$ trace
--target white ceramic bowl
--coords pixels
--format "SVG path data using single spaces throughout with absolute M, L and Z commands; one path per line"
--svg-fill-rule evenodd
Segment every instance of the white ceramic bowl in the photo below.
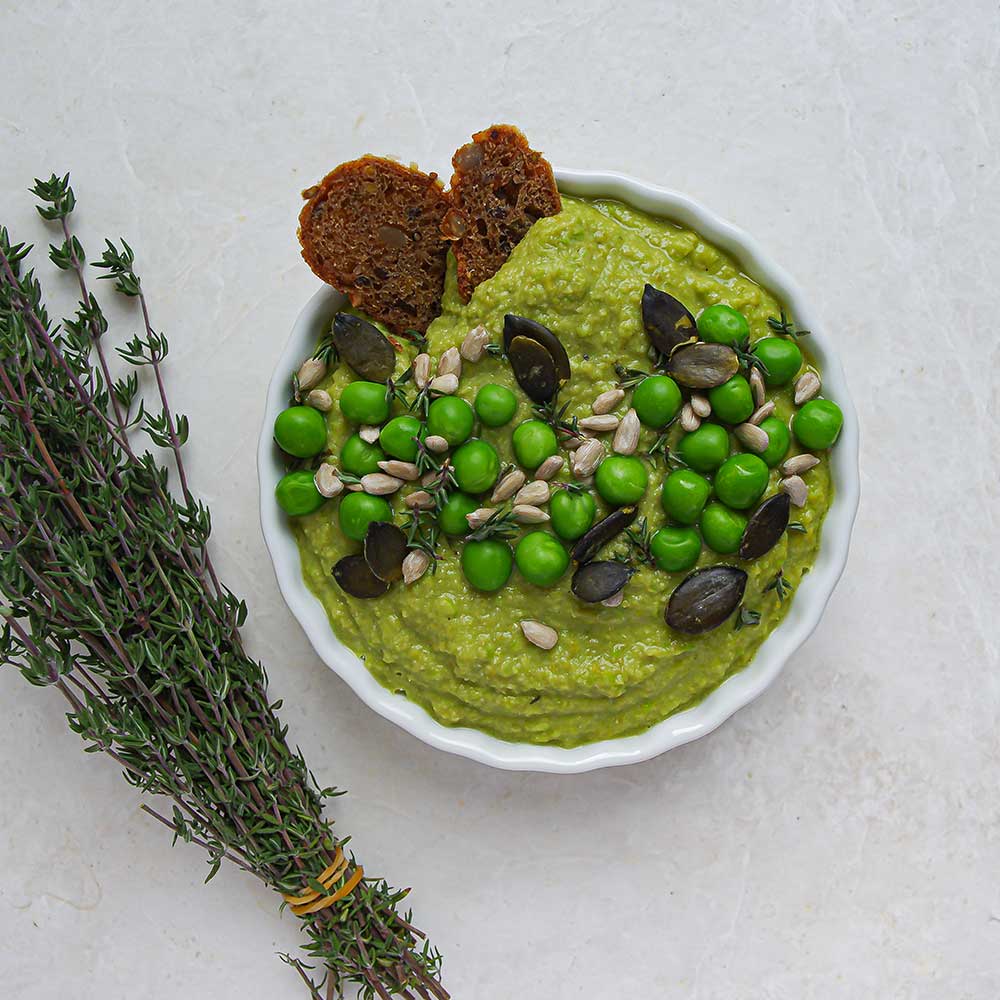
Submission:
M 785 271 L 773 262 L 754 239 L 686 196 L 615 173 L 557 170 L 559 189 L 569 194 L 616 199 L 690 227 L 737 258 L 745 272 L 772 291 L 787 306 L 798 325 L 813 332 L 808 344 L 823 368 L 824 394 L 837 401 L 844 413 L 844 428 L 831 457 L 836 496 L 823 525 L 821 550 L 814 567 L 798 587 L 789 613 L 762 645 L 751 664 L 727 680 L 695 707 L 670 717 L 640 735 L 594 743 L 572 749 L 507 742 L 469 728 L 448 728 L 435 721 L 422 707 L 380 686 L 361 661 L 335 637 L 322 606 L 303 582 L 296 545 L 285 518 L 274 500 L 274 487 L 284 470 L 271 436 L 274 419 L 287 402 L 290 373 L 308 356 L 344 299 L 327 285 L 318 290 L 299 314 L 270 383 L 258 451 L 262 527 L 282 595 L 323 661 L 349 684 L 366 705 L 430 745 L 498 768 L 568 773 L 639 762 L 707 734 L 760 694 L 816 627 L 845 565 L 859 496 L 857 419 L 840 363 L 821 322 Z

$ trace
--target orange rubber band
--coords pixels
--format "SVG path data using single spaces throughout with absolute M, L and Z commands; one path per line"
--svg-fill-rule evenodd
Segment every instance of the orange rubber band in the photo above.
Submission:
M 333 894 L 306 904 L 292 906 L 292 912 L 299 916 L 303 916 L 317 912 L 330 906 L 349 895 L 353 891 L 363 878 L 364 872 L 362 867 L 358 867 L 347 881 Z
M 337 847 L 333 860 L 329 866 L 320 874 L 316 881 L 329 890 L 332 883 L 342 876 L 348 865 L 341 848 Z M 284 900 L 292 906 L 301 905 L 310 902 L 320 897 L 320 893 L 311 889 L 299 896 L 283 894 Z

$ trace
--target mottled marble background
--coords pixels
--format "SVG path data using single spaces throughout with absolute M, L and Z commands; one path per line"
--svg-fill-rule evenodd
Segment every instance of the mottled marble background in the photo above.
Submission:
M 171 395 L 193 424 L 192 478 L 214 511 L 216 552 L 226 581 L 250 603 L 249 645 L 267 664 L 286 719 L 321 782 L 351 789 L 335 806 L 340 831 L 353 834 L 368 866 L 412 887 L 416 918 L 445 953 L 446 984 L 460 1000 L 667 997 L 688 1000 L 995 1000 L 1000 994 L 1000 665 L 998 661 L 1000 399 L 998 8 L 992 0 L 939 3 L 541 2 L 216 4 L 26 3 L 0 3 L 4 80 L 0 125 L 0 219 L 24 239 L 46 239 L 25 189 L 36 174 L 72 170 L 85 243 L 124 233 L 137 251 L 158 324 L 172 338 Z M 294 225 L 301 189 L 339 161 L 369 151 L 392 153 L 444 172 L 454 147 L 492 120 L 515 121 L 560 165 L 619 169 L 688 192 L 754 234 L 797 278 L 838 340 L 862 422 L 862 503 L 850 565 L 821 626 L 770 691 L 709 738 L 637 767 L 571 777 L 500 773 L 431 750 L 372 714 L 315 657 L 278 595 L 258 529 L 254 452 L 265 386 L 294 316 L 317 283 L 298 257 Z M 296 946 L 295 921 L 249 880 L 225 871 L 206 889 L 199 852 L 170 844 L 106 760 L 85 756 L 63 723 L 61 699 L 0 671 L 2 786 L 0 808 L 0 993 L 13 1000 L 302 996 L 275 952 Z

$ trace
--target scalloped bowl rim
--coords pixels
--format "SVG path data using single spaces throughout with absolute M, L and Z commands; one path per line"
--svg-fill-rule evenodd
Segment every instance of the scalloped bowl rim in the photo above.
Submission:
M 816 627 L 845 566 L 860 493 L 858 464 L 859 434 L 857 418 L 841 365 L 821 323 L 795 284 L 752 237 L 687 196 L 619 173 L 556 169 L 560 189 L 568 194 L 615 199 L 687 226 L 735 257 L 745 272 L 780 298 L 803 328 L 811 330 L 810 347 L 823 368 L 824 389 L 843 408 L 844 424 L 837 447 L 830 453 L 836 495 L 825 519 L 818 561 L 799 586 L 787 616 L 761 646 L 749 666 L 731 676 L 695 706 L 671 716 L 642 733 L 571 748 L 508 742 L 471 728 L 450 728 L 436 721 L 419 705 L 381 686 L 358 657 L 338 640 L 318 599 L 309 590 L 302 575 L 296 542 L 272 496 L 283 469 L 271 436 L 274 418 L 287 403 L 289 373 L 310 353 L 318 335 L 344 300 L 334 289 L 324 285 L 311 297 L 297 318 L 270 382 L 258 450 L 261 524 L 281 594 L 322 660 L 374 711 L 433 747 L 502 769 L 571 773 L 644 761 L 707 734 L 763 692 Z

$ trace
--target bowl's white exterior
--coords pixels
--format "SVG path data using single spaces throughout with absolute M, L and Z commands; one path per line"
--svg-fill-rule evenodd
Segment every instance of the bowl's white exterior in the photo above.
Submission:
M 821 550 L 814 568 L 800 584 L 787 617 L 764 642 L 750 666 L 730 678 L 695 707 L 674 715 L 639 735 L 567 749 L 506 742 L 473 729 L 444 727 L 421 707 L 379 685 L 360 660 L 336 638 L 321 604 L 304 585 L 295 541 L 274 499 L 274 487 L 284 470 L 271 436 L 274 419 L 287 402 L 290 375 L 308 354 L 344 299 L 326 285 L 318 290 L 299 315 L 270 382 L 258 450 L 262 529 L 283 597 L 323 661 L 346 681 L 368 706 L 428 744 L 498 768 L 568 773 L 643 761 L 710 732 L 765 689 L 816 626 L 845 565 L 859 497 L 858 422 L 841 366 L 818 318 L 785 271 L 774 263 L 750 236 L 683 195 L 616 173 L 556 170 L 560 190 L 570 194 L 617 199 L 688 226 L 736 257 L 745 271 L 784 301 L 798 325 L 813 332 L 808 345 L 823 367 L 824 393 L 838 402 L 844 413 L 844 426 L 837 447 L 830 453 L 836 494 L 823 526 Z

